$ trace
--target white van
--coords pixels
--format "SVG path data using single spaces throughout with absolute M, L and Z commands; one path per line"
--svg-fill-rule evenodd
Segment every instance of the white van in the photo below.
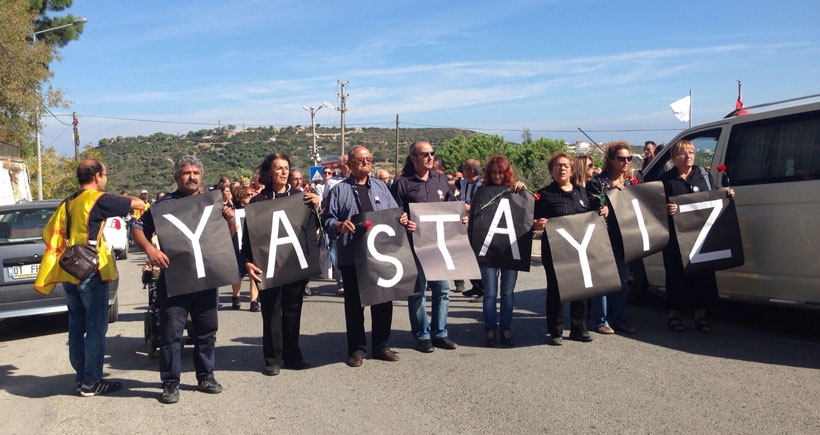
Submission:
M 763 105 L 748 107 L 749 114 L 736 117 L 734 111 L 724 119 L 690 128 L 675 137 L 670 144 L 683 139 L 691 140 L 697 149 L 696 164 L 708 170 L 717 186 L 731 186 L 736 191 L 735 202 L 741 231 L 745 262 L 744 266 L 716 272 L 720 298 L 759 302 L 793 304 L 807 308 L 820 309 L 820 102 L 816 102 L 772 110 L 756 112 L 755 108 L 770 107 L 784 102 Z M 660 253 L 643 259 L 649 287 L 665 287 L 665 274 L 662 257 Z M 656 181 L 662 173 L 672 167 L 669 154 L 670 147 L 663 147 L 643 173 L 644 181 Z M 717 172 L 718 164 L 726 165 L 726 173 Z

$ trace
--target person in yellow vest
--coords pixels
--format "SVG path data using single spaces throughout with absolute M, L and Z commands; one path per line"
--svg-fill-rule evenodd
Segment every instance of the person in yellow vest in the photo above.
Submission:
M 131 233 L 133 226 L 136 222 L 136 220 L 140 219 L 143 213 L 148 210 L 150 206 L 149 195 L 147 190 L 143 189 L 138 197 L 144 202 L 144 206 L 141 208 L 135 208 L 131 210 L 128 216 L 127 223 L 126 222 L 127 228 L 128 241 L 129 245 L 133 245 L 133 239 Z
M 44 229 L 43 239 L 47 246 L 34 287 L 39 292 L 49 294 L 57 283 L 62 282 L 64 286 L 68 311 L 69 341 L 69 360 L 76 373 L 77 392 L 85 397 L 109 393 L 119 388 L 121 383 L 101 379 L 105 352 L 105 337 L 108 326 L 108 307 L 110 292 L 110 282 L 116 280 L 116 269 L 113 256 L 100 233 L 106 218 L 126 215 L 130 209 L 143 207 L 144 202 L 137 197 L 108 194 L 104 192 L 108 174 L 105 164 L 97 160 L 87 159 L 80 162 L 76 172 L 80 190 L 69 196 L 67 215 L 65 205 L 58 206 Z M 69 245 L 88 244 L 97 246 L 99 258 L 98 271 L 82 281 L 70 275 L 58 265 L 59 256 Z M 70 224 L 69 240 L 65 240 L 67 220 Z

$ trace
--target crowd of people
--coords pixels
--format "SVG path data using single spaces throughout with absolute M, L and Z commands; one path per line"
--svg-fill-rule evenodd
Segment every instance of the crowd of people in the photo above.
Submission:
M 255 241 L 235 223 L 235 213 L 249 204 L 296 195 L 321 218 L 326 247 L 331 250 L 338 294 L 344 298 L 348 366 L 361 367 L 368 353 L 359 284 L 352 253 L 352 238 L 358 227 L 351 219 L 362 212 L 401 208 L 399 223 L 405 228 L 411 247 L 416 224 L 409 219 L 409 203 L 462 201 L 465 209 L 464 225 L 472 218 L 471 201 L 482 188 L 504 186 L 516 193 L 529 188 L 515 177 L 515 170 L 506 156 L 494 155 L 483 163 L 473 158 L 464 162 L 459 173 L 447 173 L 431 142 L 417 141 L 411 145 L 402 171 L 392 178 L 386 170 L 373 171 L 373 156 L 365 146 L 355 146 L 338 160 L 339 172 L 326 168 L 321 181 L 311 183 L 300 169 L 293 168 L 287 155 L 273 152 L 262 161 L 251 180 L 231 180 L 223 176 L 214 188 L 222 192 L 222 212 L 234 240 L 238 268 L 250 281 L 250 312 L 261 312 L 263 320 L 262 349 L 265 376 L 280 375 L 280 366 L 303 371 L 311 366 L 298 347 L 303 299 L 309 292 L 306 279 L 272 288 L 259 288 L 261 270 L 252 248 Z M 603 156 L 603 168 L 597 172 L 593 158 L 556 152 L 547 164 L 553 182 L 537 191 L 532 222 L 534 231 L 542 231 L 550 218 L 594 211 L 611 224 L 607 225 L 613 247 L 623 243 L 605 194 L 610 189 L 630 189 L 632 150 L 625 141 L 610 142 Z M 193 322 L 194 362 L 198 390 L 215 395 L 223 390 L 215 375 L 215 335 L 218 329 L 218 289 L 214 288 L 173 296 L 169 295 L 162 271 L 157 281 L 160 327 L 159 368 L 163 391 L 159 400 L 165 404 L 179 401 L 180 355 L 187 318 Z M 668 329 L 679 332 L 684 330 L 680 310 L 693 307 L 697 330 L 712 331 L 705 308 L 717 295 L 714 273 L 684 277 L 670 216 L 678 211 L 670 196 L 715 189 L 708 173 L 694 164 L 695 149 L 691 142 L 682 141 L 672 145 L 673 168 L 662 176 L 673 235 L 664 253 L 669 297 Z M 106 169 L 100 161 L 82 161 L 77 171 L 80 191 L 100 192 L 104 201 L 72 211 L 73 219 L 99 223 L 110 215 L 131 213 L 131 239 L 145 252 L 147 265 L 164 271 L 170 263 L 161 246 L 151 242 L 155 229 L 148 191 L 142 191 L 139 198 L 104 194 Z M 84 396 L 109 393 L 119 388 L 119 383 L 101 380 L 105 322 L 89 319 L 88 310 L 105 310 L 106 295 L 90 300 L 69 297 L 69 346 L 72 365 L 77 373 L 78 391 Z M 480 266 L 481 279 L 471 281 L 472 289 L 465 291 L 464 281 L 456 281 L 454 290 L 482 303 L 484 342 L 486 346 L 514 346 L 512 321 L 518 270 Z M 450 300 L 450 281 L 428 280 L 416 258 L 418 276 L 413 294 L 408 299 L 408 317 L 417 352 L 430 353 L 436 349 L 453 350 L 459 346 L 448 336 L 447 322 Z M 636 333 L 627 315 L 626 296 L 629 265 L 615 255 L 621 290 L 605 296 L 569 302 L 570 326 L 569 339 L 585 343 L 593 340 L 590 330 L 601 334 Z M 540 253 L 546 276 L 546 322 L 550 346 L 563 344 L 564 310 L 549 244 L 543 235 Z M 174 164 L 175 191 L 157 196 L 154 203 L 176 200 L 206 192 L 203 163 L 193 156 L 184 156 Z M 371 306 L 372 332 L 371 354 L 373 359 L 394 362 L 400 358 L 389 346 L 393 312 L 392 301 Z M 241 281 L 232 285 L 232 309 L 240 309 Z M 109 280 L 102 273 L 89 284 L 94 292 L 107 287 Z M 655 147 L 647 141 L 646 154 L 649 159 Z M 70 282 L 66 291 L 71 295 L 78 284 Z M 426 298 L 431 298 L 431 314 L 428 319 Z M 93 239 L 92 233 L 82 233 L 74 237 Z

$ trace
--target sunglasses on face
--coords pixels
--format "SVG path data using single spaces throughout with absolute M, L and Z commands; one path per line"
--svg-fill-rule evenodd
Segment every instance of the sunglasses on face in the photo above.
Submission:
M 329 175 L 333 173 L 329 171 L 328 171 L 324 171 L 323 174 L 325 175 Z
M 621 163 L 630 162 L 634 159 L 633 158 L 632 156 L 616 156 L 616 160 L 617 160 Z
M 430 157 L 435 156 L 435 151 L 430 151 L 432 152 L 425 152 L 415 154 L 423 158 L 427 158 Z

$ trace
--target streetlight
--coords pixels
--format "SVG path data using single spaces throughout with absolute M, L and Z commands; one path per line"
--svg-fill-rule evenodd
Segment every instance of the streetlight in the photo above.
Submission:
M 40 122 L 39 109 L 36 115 L 35 113 L 37 121 L 36 132 L 37 162 L 38 197 L 38 201 L 43 199 L 42 188 L 42 155 L 40 139 Z M 36 35 L 51 31 L 57 30 L 79 24 L 86 23 L 88 20 L 82 16 L 70 23 L 38 31 L 32 33 L 32 43 L 36 46 L 37 39 Z
M 310 112 L 311 116 L 312 127 L 313 141 L 312 152 L 313 166 L 318 166 L 319 162 L 319 158 L 317 146 L 316 141 L 315 113 L 319 111 L 322 107 L 326 107 L 330 104 L 324 101 L 323 104 L 316 108 L 312 107 L 302 106 L 303 109 Z

